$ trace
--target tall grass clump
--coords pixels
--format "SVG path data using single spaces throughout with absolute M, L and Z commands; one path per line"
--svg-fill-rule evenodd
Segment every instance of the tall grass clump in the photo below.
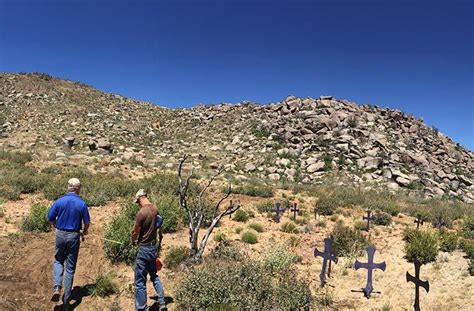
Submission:
M 358 230 L 345 226 L 341 223 L 337 223 L 332 232 L 333 242 L 333 249 L 337 256 L 346 257 L 353 256 L 359 254 L 364 248 L 368 246 L 368 242 L 364 235 Z

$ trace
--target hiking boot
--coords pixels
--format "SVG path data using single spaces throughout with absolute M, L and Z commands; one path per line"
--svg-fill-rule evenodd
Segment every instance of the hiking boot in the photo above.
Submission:
M 61 292 L 61 287 L 59 286 L 54 286 L 53 293 L 51 300 L 53 302 L 59 302 L 59 300 Z
M 158 310 L 161 311 L 167 311 L 168 310 L 165 304 L 160 304 Z

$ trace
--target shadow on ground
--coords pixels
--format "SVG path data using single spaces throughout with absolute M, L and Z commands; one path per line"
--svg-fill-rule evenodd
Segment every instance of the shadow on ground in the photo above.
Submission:
M 74 310 L 82 303 L 82 299 L 85 297 L 90 296 L 90 289 L 92 288 L 93 284 L 88 284 L 84 286 L 74 286 L 74 287 L 71 293 L 71 302 L 68 307 L 67 310 Z M 54 311 L 59 311 L 66 310 L 64 305 L 57 305 L 59 306 L 55 306 Z

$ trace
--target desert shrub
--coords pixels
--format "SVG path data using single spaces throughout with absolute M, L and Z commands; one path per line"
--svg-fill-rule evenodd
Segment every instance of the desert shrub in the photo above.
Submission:
M 235 187 L 231 190 L 233 194 L 241 194 L 250 196 L 255 197 L 269 198 L 274 196 L 274 188 L 268 185 L 261 183 L 248 183 L 241 186 L 239 186 Z
M 93 284 L 89 290 L 89 293 L 93 296 L 105 297 L 119 292 L 119 288 L 117 284 L 114 280 L 113 274 L 111 273 L 102 273 L 97 276 L 97 277 L 94 284 Z
M 474 276 L 474 259 L 470 259 L 469 262 L 468 271 L 471 276 Z
M 357 220 L 354 224 L 354 228 L 358 230 L 364 230 L 368 227 L 367 226 L 366 222 L 361 220 Z
M 219 242 L 221 242 L 227 240 L 227 236 L 223 233 L 221 232 L 214 234 L 214 241 Z
M 319 289 L 316 295 L 316 302 L 322 307 L 327 307 L 333 304 L 334 300 L 334 292 L 330 288 L 326 287 Z
M 416 229 L 407 226 L 407 227 L 404 228 L 402 235 L 402 239 L 406 242 L 410 242 L 411 238 L 414 236 L 417 231 Z
M 210 258 L 220 260 L 242 261 L 244 259 L 244 255 L 238 246 L 235 245 L 235 243 L 227 240 L 222 240 L 210 253 Z
M 332 232 L 333 240 L 333 249 L 337 256 L 343 256 L 341 257 L 349 256 L 352 254 L 357 254 L 361 252 L 368 244 L 368 242 L 362 233 L 359 231 L 343 225 L 344 224 L 337 223 Z
M 239 234 L 243 231 L 243 228 L 241 227 L 237 227 L 236 229 L 235 227 L 235 231 L 238 235 Z
M 371 194 L 366 197 L 364 204 L 362 204 L 364 208 L 374 210 L 380 210 L 392 216 L 396 216 L 400 213 L 401 209 L 396 200 L 391 194 L 384 193 L 368 192 Z
M 0 196 L 7 200 L 14 201 L 20 200 L 21 190 L 13 186 L 7 184 L 4 184 L 0 185 Z
M 176 232 L 179 227 L 180 220 L 182 217 L 182 210 L 179 206 L 179 204 L 177 196 L 169 195 L 162 195 L 158 196 L 153 196 L 152 200 L 155 205 L 159 210 L 160 214 L 163 218 L 163 222 L 162 229 L 164 233 L 169 233 Z
M 21 224 L 21 228 L 23 231 L 44 232 L 50 231 L 51 228 L 47 220 L 48 207 L 44 205 L 40 204 L 33 204 L 28 215 L 24 217 Z
M 246 260 L 242 262 L 223 260 L 215 261 L 211 260 L 201 265 L 189 269 L 177 289 L 176 300 L 178 308 L 198 310 L 242 310 L 246 309 L 261 310 L 284 310 L 308 308 L 311 297 L 309 286 L 306 282 L 298 279 L 290 273 L 284 278 L 274 279 L 270 273 L 260 264 L 252 260 Z
M 334 214 L 335 211 L 338 206 L 338 202 L 337 199 L 331 196 L 321 196 L 316 204 L 315 211 L 315 213 L 319 213 L 321 215 L 330 215 Z
M 241 209 L 240 209 L 238 210 L 237 210 L 233 218 L 235 221 L 242 222 L 247 222 L 247 221 L 249 218 L 249 214 L 245 211 Z
M 283 223 L 281 227 L 281 231 L 282 231 L 286 233 L 299 233 L 299 231 L 296 225 L 296 224 L 291 221 L 286 221 L 288 222 Z
M 264 265 L 266 269 L 273 273 L 282 272 L 289 269 L 291 265 L 301 260 L 301 257 L 289 251 L 285 247 L 281 246 L 276 246 L 278 247 L 273 247 L 267 251 L 264 255 Z
M 247 226 L 251 229 L 255 230 L 257 232 L 262 233 L 264 230 L 263 226 L 259 223 L 252 223 Z
M 224 261 L 215 262 L 209 261 L 199 267 L 194 267 L 189 270 L 182 281 L 178 286 L 176 296 L 177 306 L 186 309 L 201 310 L 225 306 L 236 309 L 245 309 L 245 307 L 250 307 L 262 310 L 271 308 L 272 288 L 271 277 L 262 267 L 255 262 L 250 260 L 239 263 Z
M 133 219 L 132 219 L 123 213 L 121 213 L 113 217 L 112 221 L 104 226 L 104 250 L 106 257 L 114 263 L 123 262 L 130 265 L 134 263 L 137 252 L 137 247 L 132 245 L 130 242 L 130 233 L 133 227 L 134 223 Z
M 391 224 L 392 220 L 392 216 L 389 214 L 384 212 L 378 211 L 376 211 L 374 215 L 373 222 L 373 223 L 377 225 L 381 225 L 386 226 Z
M 474 216 L 472 215 L 465 215 L 463 219 L 463 229 L 462 231 L 465 238 L 474 239 Z
M 261 202 L 256 205 L 256 208 L 259 213 L 266 213 L 271 212 L 271 211 L 273 208 L 273 202 L 268 200 L 266 201 Z
M 466 239 L 464 238 L 460 240 L 459 247 L 461 249 L 465 252 L 467 257 L 471 259 L 474 259 L 474 240 L 472 239 Z
M 450 252 L 454 251 L 457 247 L 458 236 L 454 233 L 451 233 L 445 230 L 440 230 L 439 235 L 439 244 L 440 250 L 446 252 Z
M 279 306 L 279 310 L 309 310 L 312 301 L 312 297 L 310 288 L 310 284 L 308 281 L 296 278 L 294 274 L 288 274 L 290 275 L 281 276 L 278 280 L 278 282 L 274 291 L 274 295 L 275 304 Z
M 246 231 L 242 234 L 241 238 L 243 242 L 250 244 L 256 244 L 258 241 L 257 236 L 254 232 L 250 231 Z
M 184 246 L 172 246 L 166 254 L 164 258 L 164 264 L 167 268 L 172 269 L 176 268 L 190 256 L 190 251 L 188 247 Z
M 424 264 L 435 261 L 438 253 L 439 244 L 437 235 L 435 232 L 418 230 L 411 235 L 405 245 L 405 257 L 409 262 L 413 262 L 415 258 L 422 264 Z

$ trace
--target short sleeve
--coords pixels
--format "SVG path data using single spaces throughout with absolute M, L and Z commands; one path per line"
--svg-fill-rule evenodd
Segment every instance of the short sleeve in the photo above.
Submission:
M 85 203 L 84 205 L 83 222 L 86 225 L 90 223 L 90 217 L 88 207 Z

